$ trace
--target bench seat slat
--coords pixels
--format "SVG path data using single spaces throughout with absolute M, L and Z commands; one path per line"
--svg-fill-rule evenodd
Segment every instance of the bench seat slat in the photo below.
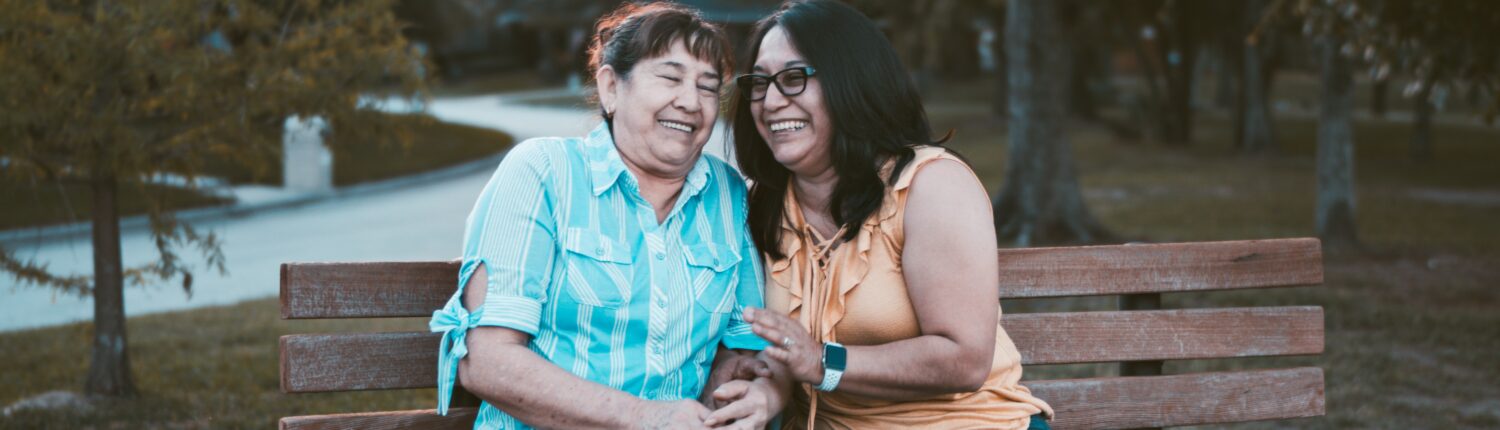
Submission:
M 1052 426 L 1060 430 L 1105 429 L 1197 425 L 1320 416 L 1324 414 L 1323 372 L 1319 367 L 1240 371 L 1145 377 L 1116 377 L 1024 382 L 1037 396 L 1049 402 L 1058 414 Z M 468 429 L 476 415 L 476 408 L 454 408 L 446 418 L 431 410 L 308 416 L 282 418 L 282 430 L 369 429 L 421 428 L 426 429 Z
M 1316 238 L 1292 238 L 1286 239 L 1043 248 L 1000 249 L 999 255 L 1002 298 L 1032 298 L 1177 292 L 1316 285 L 1323 282 L 1321 244 Z
M 1321 416 L 1325 413 L 1324 378 L 1322 368 L 1306 367 L 1287 369 L 1204 373 L 1182 375 L 1034 381 L 1024 382 L 1036 395 L 1053 406 L 1057 414 L 1053 427 L 1060 429 L 1109 429 L 1198 425 Z
M 1323 310 L 1315 306 L 1139 311 L 1043 313 L 1006 315 L 1002 324 L 1023 355 L 1023 365 L 1048 364 L 1318 354 L 1323 350 Z M 438 333 L 406 332 L 287 335 L 282 337 L 282 385 L 284 392 L 314 392 L 377 389 L 424 388 L 435 386 L 437 352 L 440 338 Z
M 1001 298 L 1030 298 L 1173 292 L 1311 285 L 1323 283 L 1320 241 L 1310 238 L 1048 248 L 999 249 Z M 456 289 L 458 261 L 433 262 L 287 263 L 281 266 L 282 317 L 287 319 L 328 318 L 410 317 L 428 316 L 441 307 Z

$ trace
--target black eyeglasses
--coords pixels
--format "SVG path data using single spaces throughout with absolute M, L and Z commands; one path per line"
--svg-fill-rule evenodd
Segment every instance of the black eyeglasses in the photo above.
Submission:
M 749 93 L 752 101 L 763 101 L 771 84 L 774 84 L 781 93 L 786 96 L 796 96 L 805 91 L 808 78 L 815 75 L 816 69 L 809 66 L 803 66 L 783 70 L 772 75 L 748 74 L 737 77 L 736 82 L 740 90 Z

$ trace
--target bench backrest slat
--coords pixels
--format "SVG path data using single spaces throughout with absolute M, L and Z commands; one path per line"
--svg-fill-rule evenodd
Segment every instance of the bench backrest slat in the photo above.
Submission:
M 460 264 L 456 261 L 437 262 L 352 262 L 330 263 L 284 263 L 281 267 L 281 305 L 283 319 L 399 317 L 431 316 L 434 311 L 441 308 L 457 289 L 457 281 Z
M 1045 399 L 1056 409 L 1057 421 L 1051 424 L 1058 429 L 1113 429 L 1182 426 L 1319 416 L 1325 413 L 1323 371 L 1320 367 L 1207 373 L 1144 377 L 1123 377 L 1034 381 L 1024 383 L 1040 398 Z
M 1323 276 L 1320 245 L 1317 239 L 1297 238 L 1264 240 L 1047 248 L 999 249 L 1001 298 L 1027 298 L 1177 292 L 1322 284 Z M 428 262 L 289 263 L 282 264 L 282 316 L 288 319 L 315 318 L 417 317 L 429 316 L 449 299 L 457 287 L 458 261 Z
M 1041 313 L 1007 315 L 1002 323 L 1022 354 L 1024 364 L 1051 364 L 1318 354 L 1323 349 L 1323 311 L 1316 307 L 1240 308 L 1113 312 Z M 435 386 L 439 335 L 435 333 L 407 332 L 286 335 L 282 337 L 282 388 L 288 392 L 311 392 L 380 389 L 427 388 Z
M 1029 298 L 1178 292 L 1314 285 L 1323 283 L 1321 248 L 1319 240 L 1308 238 L 1287 239 L 1043 248 L 1000 249 L 999 255 L 1002 298 Z

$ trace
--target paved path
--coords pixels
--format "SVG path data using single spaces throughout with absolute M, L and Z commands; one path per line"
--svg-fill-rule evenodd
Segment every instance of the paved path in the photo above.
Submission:
M 288 261 L 438 260 L 456 258 L 461 251 L 462 226 L 474 199 L 492 172 L 481 171 L 448 179 L 381 192 L 329 199 L 289 208 L 260 212 L 246 216 L 197 223 L 198 227 L 214 230 L 223 238 L 228 275 L 198 270 L 192 298 L 172 284 L 143 287 L 127 287 L 125 305 L 128 316 L 225 304 L 278 295 L 280 263 Z M 536 107 L 518 104 L 516 96 L 480 96 L 434 100 L 427 109 L 440 120 L 500 129 L 520 139 L 545 135 L 584 135 L 598 120 L 587 110 Z M 92 300 L 55 295 L 52 291 L 17 285 L 13 278 L 0 276 L 0 331 L 40 327 L 92 319 Z M 38 244 L 11 243 L 18 256 L 47 262 L 53 270 L 68 273 L 90 273 L 93 267 L 89 240 L 85 237 Z M 153 260 L 156 254 L 145 232 L 128 232 L 121 240 L 127 266 Z M 199 258 L 184 249 L 182 255 L 196 262 Z

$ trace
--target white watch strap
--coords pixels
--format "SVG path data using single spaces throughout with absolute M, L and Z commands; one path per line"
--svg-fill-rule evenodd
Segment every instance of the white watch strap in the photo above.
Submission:
M 834 391 L 840 381 L 843 371 L 825 368 L 824 376 L 822 384 L 817 387 L 818 390 L 824 392 L 830 392 Z

